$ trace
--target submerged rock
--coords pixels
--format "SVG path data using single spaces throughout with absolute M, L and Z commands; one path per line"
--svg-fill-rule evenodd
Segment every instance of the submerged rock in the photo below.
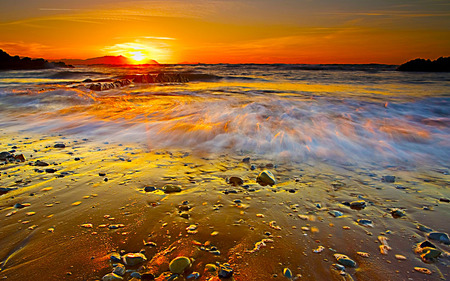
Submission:
M 447 233 L 439 232 L 432 232 L 428 234 L 428 238 L 432 240 L 436 240 L 447 245 L 449 245 L 450 243 L 450 239 Z
M 169 265 L 169 268 L 172 273 L 179 274 L 183 273 L 187 267 L 188 268 L 191 264 L 190 258 L 182 256 L 180 257 L 178 257 L 172 260 Z
M 110 281 L 123 280 L 123 277 L 120 276 L 114 273 L 110 273 L 103 276 L 102 281 Z
M 234 177 L 234 176 L 229 178 L 228 183 L 234 186 L 239 186 L 243 185 L 244 181 L 239 177 Z
M 233 270 L 229 264 L 227 263 L 226 263 L 222 265 L 221 264 L 219 269 L 218 276 L 220 278 L 231 278 L 233 274 Z
M 284 268 L 283 270 L 283 274 L 286 278 L 290 278 L 289 279 L 293 277 L 291 270 L 288 268 Z
M 394 183 L 396 178 L 395 176 L 388 175 L 386 176 L 382 176 L 382 177 L 381 181 L 384 182 L 390 183 Z
M 391 215 L 395 218 L 400 218 L 406 216 L 406 215 L 405 211 L 404 211 L 400 209 L 396 208 L 391 210 Z
M 263 170 L 258 176 L 256 180 L 259 184 L 264 186 L 267 185 L 274 185 L 276 182 L 274 175 L 269 171 L 267 170 Z
M 334 254 L 334 256 L 339 263 L 345 266 L 354 268 L 355 266 L 356 268 L 356 262 L 352 260 L 352 259 L 345 255 L 341 254 Z
M 350 207 L 353 209 L 362 209 L 366 207 L 366 202 L 363 200 L 359 200 L 357 201 L 353 201 L 349 203 Z
M 330 210 L 328 213 L 334 217 L 338 217 L 343 216 L 343 213 L 337 210 Z
M 373 222 L 371 220 L 365 219 L 359 219 L 358 218 L 357 223 L 364 226 L 368 226 L 373 227 Z

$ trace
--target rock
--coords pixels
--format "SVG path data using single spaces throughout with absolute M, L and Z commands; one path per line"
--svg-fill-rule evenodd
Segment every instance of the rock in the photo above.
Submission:
M 145 192 L 152 192 L 156 190 L 156 187 L 152 186 L 145 186 L 144 189 Z
M 18 203 L 17 203 L 12 207 L 19 209 L 27 207 L 31 205 L 32 204 L 26 203 L 22 203 L 24 204 Z
M 384 182 L 390 183 L 394 183 L 396 178 L 397 177 L 393 176 L 387 175 L 389 176 L 382 176 L 382 177 L 381 181 Z
M 218 277 L 221 278 L 231 278 L 233 274 L 233 270 L 229 264 L 228 263 L 224 263 L 226 264 L 221 265 L 218 273 Z
M 213 264 L 206 264 L 205 267 L 205 271 L 212 272 L 216 272 L 217 270 L 217 266 Z
M 64 143 L 58 143 L 54 145 L 54 148 L 65 148 L 66 147 Z
M 418 271 L 418 272 L 426 274 L 431 275 L 432 273 L 429 269 L 421 267 L 414 267 L 414 270 Z
M 238 177 L 234 177 L 234 176 L 229 178 L 228 183 L 234 186 L 239 186 L 243 185 L 244 181 L 240 178 Z
M 122 276 L 125 274 L 126 270 L 125 266 L 121 264 L 117 264 L 114 268 L 112 273 Z
M 350 207 L 353 209 L 362 209 L 366 207 L 366 202 L 363 200 L 357 200 L 359 201 L 354 201 L 350 202 Z
M 291 270 L 288 268 L 284 268 L 283 271 L 283 275 L 287 278 L 291 279 L 293 276 Z
M 406 216 L 405 212 L 403 210 L 396 208 L 391 210 L 391 214 L 394 218 L 398 218 Z
M 45 169 L 45 172 L 50 173 L 54 173 L 58 170 L 51 168 L 47 168 L 49 169 Z
M 152 273 L 148 272 L 146 273 L 141 274 L 141 280 L 146 280 L 144 281 L 151 280 L 155 280 L 155 276 Z
M 432 240 L 436 240 L 447 245 L 449 245 L 450 243 L 450 239 L 447 233 L 439 232 L 432 232 L 428 234 L 428 238 Z
M 421 224 L 418 224 L 417 227 L 417 229 L 423 232 L 430 232 L 434 231 L 432 229 Z
M 450 203 L 450 199 L 446 198 L 440 198 L 439 201 L 442 202 Z
M 432 259 L 434 259 L 441 255 L 442 252 L 439 250 L 434 248 L 428 247 L 424 247 L 426 248 L 422 248 L 422 251 L 420 257 L 426 262 Z
M 162 189 L 165 193 L 169 193 L 180 192 L 182 190 L 180 185 L 166 184 Z
M 263 170 L 258 176 L 256 180 L 259 184 L 263 186 L 268 185 L 274 185 L 276 182 L 274 175 L 269 171 L 267 170 Z
M 33 164 L 36 166 L 41 166 L 41 167 L 45 166 L 49 166 L 49 164 L 45 162 L 38 160 Z
M 334 254 L 335 259 L 336 257 L 337 262 L 345 266 L 354 268 L 355 266 L 356 268 L 356 262 L 351 259 L 347 256 L 342 254 Z
M 328 213 L 334 217 L 338 217 L 343 216 L 343 213 L 337 210 L 330 210 Z
M 110 259 L 113 262 L 122 262 L 122 261 L 121 257 L 119 253 L 114 253 L 116 252 L 112 253 L 111 252 Z
M 250 163 L 250 157 L 246 157 L 242 159 L 242 162 L 245 163 Z
M 20 155 L 16 155 L 14 156 L 15 160 L 22 162 L 25 162 L 26 160 L 23 154 L 18 154 Z
M 198 279 L 200 277 L 200 273 L 196 272 L 193 272 L 187 276 L 186 279 Z
M 111 281 L 122 280 L 124 279 L 120 276 L 114 273 L 109 273 L 102 277 L 102 281 Z
M 0 155 L 0 160 L 4 161 L 11 157 L 13 157 L 13 155 L 11 153 L 7 152 L 1 152 Z
M 397 68 L 398 71 L 402 71 L 423 72 L 450 72 L 450 57 L 441 57 L 436 60 L 432 61 L 428 59 L 427 60 L 418 58 L 413 60 L 411 60 L 401 65 Z
M 189 258 L 182 256 L 180 257 L 178 257 L 172 260 L 169 265 L 169 268 L 172 273 L 179 274 L 183 273 L 185 269 L 189 267 L 191 264 L 191 262 Z
M 190 216 L 188 212 L 182 212 L 181 214 L 180 212 L 180 217 L 187 219 L 189 219 Z
M 4 194 L 8 192 L 16 189 L 16 188 L 0 187 L 0 195 Z
M 122 258 L 123 262 L 127 265 L 134 266 L 139 264 L 142 263 L 147 260 L 146 256 L 144 254 L 140 253 L 127 253 L 129 254 L 125 254 Z
M 365 219 L 359 219 L 358 218 L 357 223 L 364 226 L 368 226 L 373 227 L 373 222 L 371 220 Z

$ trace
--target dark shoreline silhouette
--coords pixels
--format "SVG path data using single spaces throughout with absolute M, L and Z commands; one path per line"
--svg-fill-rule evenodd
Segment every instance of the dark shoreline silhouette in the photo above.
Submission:
M 450 57 L 441 57 L 436 60 L 432 61 L 428 59 L 427 60 L 418 58 L 413 60 L 411 60 L 401 65 L 396 69 L 399 71 L 422 72 L 450 72 Z
M 27 57 L 21 58 L 18 56 L 12 56 L 0 49 L 0 70 L 25 70 L 42 69 L 57 68 L 55 67 L 66 68 L 74 68 L 70 65 L 67 65 L 63 62 L 50 62 L 42 58 L 34 59 Z

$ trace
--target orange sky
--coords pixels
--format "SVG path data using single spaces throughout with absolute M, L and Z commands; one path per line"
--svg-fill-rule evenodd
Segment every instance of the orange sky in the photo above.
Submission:
M 51 59 L 96 57 L 106 55 L 122 55 L 140 60 L 144 58 L 154 59 L 161 63 L 195 62 L 210 63 L 383 63 L 398 64 L 415 57 L 432 58 L 450 55 L 450 2 L 438 0 L 380 0 L 376 1 L 354 0 L 252 0 L 236 1 L 232 0 L 152 1 L 86 0 L 71 1 L 49 0 L 17 0 L 13 1 L 0 1 L 0 48 L 13 55 L 40 57 Z

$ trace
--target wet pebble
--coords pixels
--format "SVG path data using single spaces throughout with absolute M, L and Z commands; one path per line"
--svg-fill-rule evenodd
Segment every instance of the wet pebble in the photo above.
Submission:
M 181 191 L 182 189 L 180 185 L 167 184 L 161 189 L 166 193 L 182 192 Z
M 406 216 L 406 215 L 405 211 L 397 208 L 393 209 L 392 209 L 390 213 L 391 213 L 391 215 L 395 218 L 400 218 Z
M 388 175 L 386 176 L 382 176 L 381 182 L 382 180 L 382 182 L 393 183 L 395 182 L 396 178 L 395 176 Z
M 366 206 L 366 202 L 363 200 L 357 200 L 359 201 L 354 201 L 350 202 L 349 206 L 354 209 L 364 209 Z
M 244 181 L 239 177 L 237 177 L 233 176 L 228 179 L 228 183 L 234 186 L 239 186 L 243 185 Z
M 122 262 L 122 261 L 121 257 L 119 253 L 114 253 L 116 252 L 112 253 L 111 252 L 110 259 L 113 262 Z
M 435 240 L 445 244 L 448 245 L 450 244 L 450 239 L 447 233 L 439 232 L 432 232 L 428 234 L 428 238 L 432 240 Z
M 110 281 L 123 280 L 123 277 L 120 276 L 114 273 L 109 273 L 102 277 L 102 281 Z
M 180 256 L 182 257 L 178 257 L 172 260 L 169 265 L 169 268 L 172 273 L 179 274 L 183 273 L 187 267 L 191 266 L 191 262 L 189 258 L 184 256 Z
M 364 226 L 368 226 L 373 227 L 373 222 L 371 220 L 365 219 L 359 219 L 358 218 L 357 223 Z
M 64 143 L 56 143 L 54 146 L 54 148 L 65 148 L 66 147 Z
M 156 187 L 152 186 L 145 186 L 144 189 L 145 192 L 152 192 L 156 190 Z
M 267 170 L 263 170 L 258 176 L 256 180 L 259 184 L 264 186 L 267 185 L 274 185 L 276 182 L 274 175 L 269 171 Z
M 198 279 L 200 277 L 200 273 L 196 272 L 193 272 L 187 276 L 186 279 Z
M 118 275 L 123 276 L 125 274 L 126 270 L 125 266 L 119 263 L 120 264 L 117 264 L 114 268 L 112 273 L 114 273 Z
M 129 254 L 125 254 L 122 258 L 123 262 L 127 265 L 134 266 L 142 263 L 147 260 L 146 256 L 144 254 L 140 253 L 127 253 Z
M 328 213 L 334 217 L 338 217 L 343 216 L 343 213 L 337 210 L 330 210 Z
M 345 255 L 341 254 L 334 254 L 335 259 L 336 257 L 337 262 L 341 264 L 342 265 L 349 267 L 353 267 L 352 268 L 356 267 L 356 262 L 352 260 L 352 259 Z
M 292 272 L 289 268 L 284 268 L 283 271 L 283 275 L 287 278 L 291 279 L 293 277 Z
M 221 278 L 231 278 L 233 274 L 233 270 L 229 264 L 227 263 L 220 265 L 219 271 L 218 273 L 218 277 Z

